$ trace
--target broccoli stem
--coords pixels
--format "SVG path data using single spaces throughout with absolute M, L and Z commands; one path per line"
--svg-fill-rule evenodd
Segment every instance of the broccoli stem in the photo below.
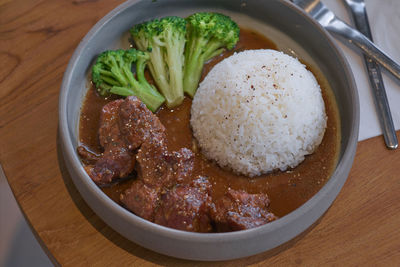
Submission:
M 133 90 L 126 87 L 114 86 L 110 89 L 110 93 L 116 94 L 118 95 L 125 96 L 123 97 L 134 95 L 134 94 Z
M 226 49 L 223 47 L 223 43 L 215 39 L 213 39 L 209 41 L 207 45 L 208 46 L 206 50 L 203 53 L 206 61 L 214 57 L 215 56 L 219 55 Z
M 169 90 L 169 94 L 171 97 L 170 101 L 167 100 L 166 103 L 169 108 L 172 108 L 182 103 L 184 98 L 183 85 L 183 59 L 185 43 L 181 41 L 173 41 L 175 40 L 169 31 L 169 34 L 166 39 L 170 41 L 166 43 L 166 61 L 168 66 L 169 72 L 170 81 Z
M 149 84 L 146 79 L 144 73 L 146 65 L 146 59 L 142 58 L 139 58 L 136 63 L 136 70 L 137 82 L 135 79 L 134 87 L 141 89 L 142 90 L 137 90 L 138 97 L 143 100 L 143 101 L 146 105 L 151 111 L 155 112 L 158 108 L 165 100 L 165 98 L 157 91 L 155 87 Z
M 169 70 L 170 73 L 167 73 L 164 65 L 160 64 L 153 64 L 153 62 L 164 62 L 164 49 L 168 50 L 167 51 L 167 66 L 173 66 L 178 64 L 173 63 L 178 57 L 174 52 L 176 48 L 171 49 L 170 47 L 165 48 L 160 46 L 155 46 L 152 50 L 150 57 L 149 67 L 153 77 L 160 90 L 166 101 L 166 105 L 170 108 L 174 107 L 178 105 L 182 102 L 183 96 L 182 73 L 180 80 L 175 78 L 179 75 L 179 70 L 171 68 Z M 168 77 L 171 79 L 169 84 Z
M 153 62 L 162 62 L 164 61 L 163 54 L 161 47 L 155 46 L 157 47 L 153 47 L 152 51 L 150 54 L 149 68 L 155 81 L 164 97 L 165 97 L 167 103 L 169 103 L 173 102 L 173 95 L 171 95 L 168 89 L 169 89 L 169 85 L 167 79 L 167 74 L 164 67 L 160 64 L 153 64 Z
M 202 49 L 205 45 L 206 41 L 202 38 L 198 38 L 197 40 L 193 41 L 192 45 L 193 51 L 191 48 L 185 56 L 185 62 L 184 75 L 183 84 L 184 92 L 188 94 L 192 99 L 198 86 L 201 76 L 205 59 Z

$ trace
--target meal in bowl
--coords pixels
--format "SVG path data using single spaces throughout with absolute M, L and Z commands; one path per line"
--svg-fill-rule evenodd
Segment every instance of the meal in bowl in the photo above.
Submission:
M 181 230 L 203 232 L 222 232 L 248 229 L 268 223 L 296 209 L 315 194 L 330 176 L 336 164 L 340 140 L 336 104 L 327 87 L 321 90 L 312 74 L 298 60 L 276 51 L 276 46 L 263 36 L 249 30 L 241 29 L 228 17 L 213 13 L 197 13 L 184 20 L 175 17 L 157 20 L 134 26 L 131 33 L 137 49 L 121 50 L 100 54 L 93 69 L 93 82 L 96 90 L 89 90 L 81 112 L 79 153 L 89 176 L 108 196 L 140 217 L 165 226 Z M 169 35 L 162 35 L 164 28 L 166 32 L 177 29 L 176 39 L 186 45 L 168 44 Z M 115 69 L 127 60 L 129 66 L 134 63 L 136 76 L 130 73 L 129 67 L 119 72 Z M 144 71 L 147 62 L 149 73 Z

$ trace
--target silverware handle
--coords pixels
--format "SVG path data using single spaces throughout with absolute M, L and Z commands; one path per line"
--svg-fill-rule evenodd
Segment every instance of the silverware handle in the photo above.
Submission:
M 364 53 L 373 59 L 395 76 L 396 78 L 400 80 L 400 66 L 395 62 L 379 48 L 365 36 L 342 21 L 334 17 L 327 25 L 324 25 L 327 30 L 331 32 L 341 36 L 349 40 L 350 43 L 352 43 L 362 50 Z
M 369 76 L 371 83 L 374 99 L 375 104 L 378 114 L 380 124 L 383 131 L 385 142 L 387 147 L 391 149 L 396 149 L 398 146 L 398 142 L 389 106 L 385 89 L 383 85 L 383 82 L 380 70 L 379 69 L 379 65 L 368 57 L 364 55 L 365 60 L 368 71 Z
M 369 57 L 364 54 L 364 58 L 369 77 L 371 83 L 374 101 L 378 114 L 379 121 L 382 129 L 386 145 L 389 149 L 396 149 L 398 146 L 398 142 L 391 114 L 383 81 L 380 69 L 378 64 Z M 359 31 L 372 41 L 373 40 L 368 20 L 368 18 L 364 4 L 358 4 L 356 5 L 349 5 L 349 8 L 353 16 L 356 27 Z

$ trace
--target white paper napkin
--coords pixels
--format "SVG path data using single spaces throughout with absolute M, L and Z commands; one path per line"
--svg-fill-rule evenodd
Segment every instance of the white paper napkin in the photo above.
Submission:
M 400 65 L 400 0 L 365 0 L 366 4 L 367 12 L 374 42 L 396 61 Z M 337 40 L 337 44 L 343 51 L 351 67 L 357 85 L 360 102 L 360 124 L 359 141 L 382 134 L 374 104 L 369 80 L 362 55 L 361 53 L 346 46 Z M 382 70 L 384 83 L 391 111 L 396 131 L 400 129 L 400 81 L 396 80 L 392 75 Z M 351 25 L 353 25 L 351 16 L 342 0 L 322 0 L 337 16 Z

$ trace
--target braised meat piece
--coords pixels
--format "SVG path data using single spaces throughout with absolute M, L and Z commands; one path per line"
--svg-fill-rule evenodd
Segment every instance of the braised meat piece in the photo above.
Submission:
M 161 187 L 164 182 L 168 172 L 168 166 L 165 161 L 166 156 L 168 153 L 167 148 L 164 143 L 156 140 L 150 140 L 144 143 L 138 151 L 136 158 L 138 163 L 137 168 L 138 178 L 144 181 L 147 185 L 157 187 Z
M 159 120 L 140 100 L 133 96 L 130 96 L 123 100 L 122 99 L 113 101 L 104 106 L 101 112 L 99 134 L 100 144 L 105 150 L 96 162 L 95 158 L 82 147 L 78 147 L 78 152 L 82 158 L 93 163 L 84 167 L 85 169 L 94 182 L 99 185 L 105 185 L 111 183 L 114 179 L 126 177 L 133 171 L 135 164 L 135 156 L 136 150 L 145 142 L 159 143 L 159 145 L 164 146 L 165 140 L 165 129 Z
M 100 145 L 104 148 L 105 152 L 107 149 L 112 149 L 117 146 L 121 146 L 121 144 L 125 144 L 125 141 L 121 135 L 119 124 L 119 113 L 120 107 L 124 100 L 120 99 L 111 102 L 107 104 L 102 108 L 100 117 L 99 134 L 99 139 Z
M 132 187 L 125 191 L 125 193 L 120 195 L 120 200 L 126 207 L 137 215 L 141 217 L 150 221 L 154 221 L 154 212 L 157 207 L 159 203 L 160 187 L 153 188 L 146 185 L 144 183 L 142 180 L 137 180 L 133 182 Z
M 215 205 L 211 211 L 211 218 L 214 220 L 217 230 L 222 232 L 248 229 L 263 225 L 277 219 L 278 218 L 267 210 L 270 202 L 268 196 L 265 194 L 250 194 L 242 190 L 229 190 L 225 195 L 225 196 L 215 202 Z
M 99 140 L 101 145 L 104 149 L 104 151 L 100 157 L 91 165 L 85 166 L 85 170 L 95 183 L 99 185 L 105 185 L 110 183 L 116 178 L 125 177 L 133 171 L 135 162 L 134 154 L 129 149 L 124 137 L 121 133 L 119 125 L 119 113 L 120 107 L 124 100 L 117 100 L 112 102 L 111 102 L 104 106 L 101 112 L 99 134 Z M 78 152 L 84 159 L 93 161 L 96 159 L 82 147 L 78 147 Z
M 120 112 L 120 128 L 122 133 L 126 139 L 129 145 L 129 149 L 133 150 L 138 148 L 147 140 L 151 140 L 155 139 L 163 144 L 166 141 L 165 128 L 160 121 L 157 116 L 152 113 L 139 99 L 133 96 L 129 96 L 121 105 Z
M 178 183 L 187 182 L 188 179 L 192 179 L 191 175 L 194 163 L 194 154 L 189 150 L 184 148 L 177 152 L 168 153 L 166 147 L 163 142 L 160 142 L 155 138 L 142 144 L 136 157 L 138 164 L 137 172 L 138 174 L 138 180 L 133 183 L 131 188 L 127 190 L 121 195 L 120 199 L 127 209 L 144 218 L 153 221 L 153 212 L 157 209 L 161 195 L 168 191 L 172 187 Z
M 138 163 L 138 177 L 143 180 L 145 184 L 154 187 L 158 187 L 169 188 L 177 183 L 181 183 L 192 178 L 191 176 L 194 165 L 194 155 L 189 149 L 183 148 L 177 152 L 168 153 L 165 144 L 154 138 L 154 139 L 143 144 L 139 150 L 136 158 Z
M 194 156 L 193 152 L 189 149 L 185 148 L 181 148 L 179 151 L 175 151 L 167 155 L 166 160 L 170 167 L 169 177 L 170 175 L 173 178 L 169 180 L 175 180 L 176 182 L 181 184 L 184 183 L 189 183 L 192 179 L 192 174 L 194 166 Z
M 207 179 L 203 177 L 200 177 L 189 184 L 175 186 L 172 189 L 161 195 L 160 203 L 155 214 L 155 223 L 169 227 L 181 230 L 197 232 L 210 232 L 212 228 L 209 216 L 209 210 L 212 204 L 209 193 L 211 185 Z
M 123 148 L 119 149 L 113 150 L 103 154 L 103 157 L 97 161 L 94 165 L 88 165 L 84 167 L 85 170 L 92 179 L 97 185 L 102 186 L 110 184 L 114 179 L 126 177 L 133 171 L 135 162 L 134 157 L 130 152 Z

